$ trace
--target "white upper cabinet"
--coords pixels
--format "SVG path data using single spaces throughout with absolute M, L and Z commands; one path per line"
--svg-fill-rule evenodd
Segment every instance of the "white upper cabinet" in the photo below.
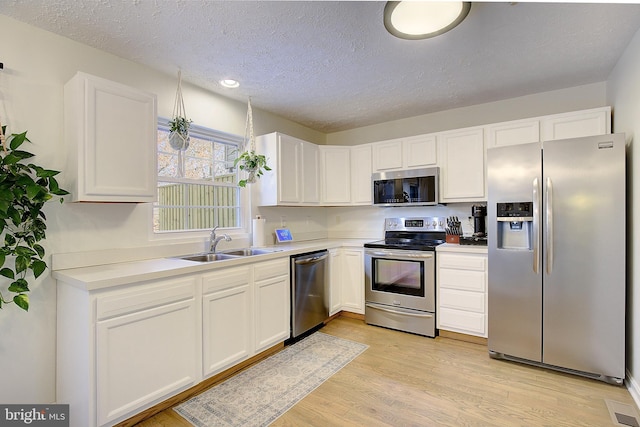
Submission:
M 437 165 L 437 143 L 435 134 L 428 134 L 403 139 L 403 144 L 402 148 L 404 161 L 403 162 L 403 168 L 410 169 L 415 168 L 432 167 Z
M 351 203 L 351 151 L 350 147 L 344 146 L 320 146 L 322 177 L 322 198 L 323 204 L 330 205 L 347 205 Z
M 372 147 L 371 143 L 357 146 L 320 146 L 321 158 L 322 196 L 322 204 L 327 206 L 346 205 L 371 205 Z
M 278 132 L 256 137 L 256 148 L 259 154 L 264 154 L 267 158 L 267 162 L 273 171 L 267 171 L 255 184 L 251 184 L 252 194 L 254 200 L 258 206 L 316 205 L 320 202 L 319 169 L 319 146 Z
M 603 107 L 599 108 L 549 116 L 542 117 L 542 140 L 545 141 L 559 139 L 572 138 L 595 135 L 599 135 L 611 133 L 611 107 Z
M 387 141 L 377 142 L 373 144 L 373 168 L 374 172 L 382 172 L 388 170 L 401 169 L 403 165 L 402 146 L 402 139 L 396 139 Z
M 304 142 L 302 146 L 302 173 L 304 179 L 302 185 L 302 202 L 308 204 L 315 204 L 319 203 L 321 199 L 320 180 L 320 156 L 319 147 L 312 143 Z
M 390 170 L 409 169 L 437 166 L 437 143 L 435 134 L 427 134 L 417 136 L 384 141 L 373 143 L 373 172 L 382 172 Z
M 301 159 L 302 155 L 302 141 L 284 135 L 276 136 L 276 152 L 274 157 L 277 161 L 272 167 L 272 174 L 276 175 L 276 183 L 277 198 L 274 204 L 287 203 L 302 203 L 302 163 Z
M 520 144 L 531 143 L 540 141 L 540 121 L 537 119 L 528 119 L 492 124 L 487 126 L 487 148 L 499 147 Z
M 486 126 L 487 148 L 491 148 L 512 145 L 560 139 L 606 134 L 611 132 L 611 107 L 606 107 L 598 108 L 532 118 L 492 124 Z
M 73 201 L 96 202 L 154 202 L 157 197 L 156 147 L 157 129 L 156 95 L 84 73 L 79 72 L 64 86 L 64 136 L 68 154 L 68 167 L 65 173 Z
M 350 159 L 351 161 L 351 200 L 353 205 L 371 205 L 372 201 L 372 183 L 371 179 L 372 169 L 372 144 L 365 144 L 351 147 Z
M 440 181 L 441 185 L 440 202 L 479 201 L 486 199 L 485 190 L 485 168 L 484 127 L 476 127 L 454 131 L 442 132 L 438 136 L 440 155 Z

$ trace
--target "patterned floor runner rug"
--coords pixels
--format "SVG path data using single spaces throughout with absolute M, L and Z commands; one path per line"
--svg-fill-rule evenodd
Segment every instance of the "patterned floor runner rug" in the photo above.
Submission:
M 222 426 L 267 426 L 368 348 L 367 345 L 316 332 L 242 372 L 183 403 L 173 409 L 195 426 L 201 427 Z

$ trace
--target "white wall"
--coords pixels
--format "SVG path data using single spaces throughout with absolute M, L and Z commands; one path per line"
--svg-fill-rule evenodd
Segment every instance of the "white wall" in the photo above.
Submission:
M 635 400 L 640 405 L 639 385 L 640 377 L 640 304 L 640 271 L 637 267 L 640 263 L 640 249 L 637 244 L 640 240 L 640 184 L 640 151 L 635 146 L 635 135 L 640 135 L 640 31 L 638 31 L 616 65 L 609 77 L 607 85 L 607 97 L 613 108 L 613 132 L 625 132 L 627 144 L 627 282 L 627 369 L 632 379 L 631 390 Z
M 356 129 L 333 133 L 327 135 L 327 145 L 354 145 L 390 139 L 500 122 L 599 107 L 606 106 L 606 86 L 604 82 L 540 93 L 499 101 L 443 111 L 369 126 Z
M 79 70 L 158 94 L 158 114 L 169 117 L 172 113 L 178 74 L 165 75 L 140 65 L 21 23 L 0 14 L 0 36 L 4 69 L 0 71 L 0 121 L 8 126 L 8 131 L 18 133 L 27 130 L 33 144 L 29 148 L 36 156 L 35 161 L 47 168 L 65 171 L 63 131 L 63 85 Z M 28 314 L 13 306 L 0 310 L 0 369 L 2 376 L 0 383 L 0 403 L 50 403 L 55 401 L 56 286 L 50 275 L 37 280 L 30 293 L 31 308 Z M 96 204 L 50 203 L 46 208 L 48 223 L 46 247 L 49 254 L 138 247 L 159 244 L 149 239 L 150 204 Z M 185 84 L 183 90 L 187 114 L 198 124 L 238 135 L 245 134 L 246 105 Z M 255 130 L 257 134 L 268 133 L 276 130 L 317 143 L 324 143 L 325 135 L 254 108 Z M 194 239 L 203 244 L 206 238 L 203 234 Z M 188 75 L 188 70 L 183 70 L 183 76 Z M 7 288 L 0 285 L 0 291 Z

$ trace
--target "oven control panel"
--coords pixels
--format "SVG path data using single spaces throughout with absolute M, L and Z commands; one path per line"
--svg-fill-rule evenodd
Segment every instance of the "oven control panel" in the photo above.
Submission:
M 427 231 L 445 231 L 446 223 L 446 218 L 442 217 L 408 217 L 404 218 L 385 218 L 385 231 L 414 231 L 418 232 Z

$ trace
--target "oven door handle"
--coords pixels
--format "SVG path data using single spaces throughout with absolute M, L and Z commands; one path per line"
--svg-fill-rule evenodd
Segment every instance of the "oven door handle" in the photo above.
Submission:
M 379 251 L 366 251 L 365 254 L 368 255 L 380 256 L 406 258 L 404 259 L 417 258 L 433 258 L 433 253 L 425 251 L 426 252 L 417 252 L 419 253 L 413 252 L 409 253 L 405 252 L 380 251 Z
M 431 314 L 418 314 L 401 311 L 397 311 L 392 309 L 384 308 L 381 307 L 377 305 L 370 304 L 366 304 L 366 308 L 367 307 L 378 310 L 395 314 L 399 314 L 413 317 L 426 318 L 431 318 L 434 316 Z

